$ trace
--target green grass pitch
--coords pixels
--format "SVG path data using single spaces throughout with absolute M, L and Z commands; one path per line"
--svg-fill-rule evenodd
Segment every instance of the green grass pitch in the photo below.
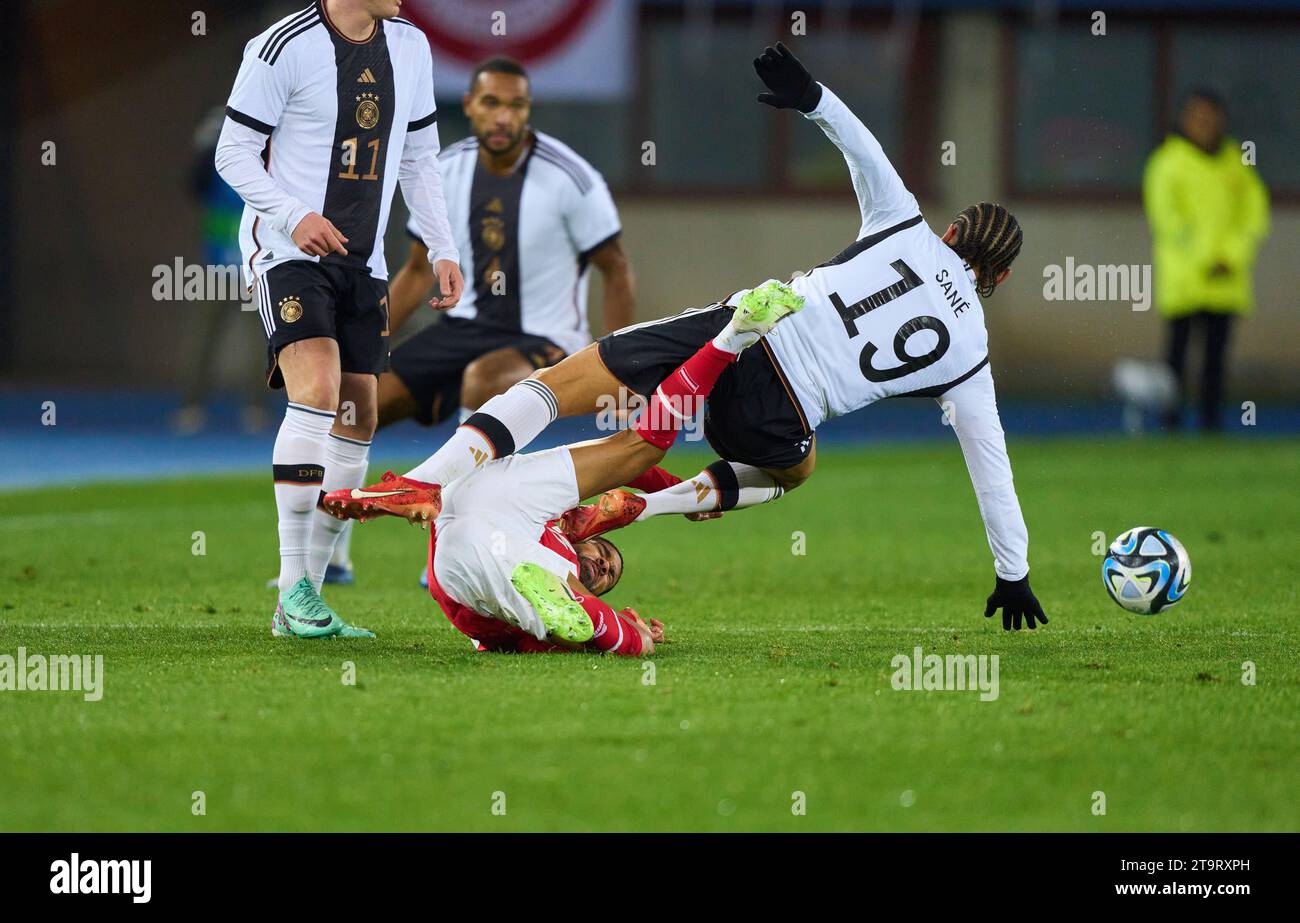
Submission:
M 667 621 L 670 640 L 654 657 L 654 683 L 641 659 L 475 654 L 416 585 L 425 534 L 396 520 L 365 524 L 354 542 L 359 584 L 326 593 L 345 618 L 379 632 L 377 641 L 277 642 L 268 633 L 273 597 L 262 585 L 277 563 L 270 485 L 260 476 L 0 494 L 0 654 L 103 654 L 104 698 L 87 703 L 75 692 L 0 692 L 0 830 L 949 831 L 1297 830 L 1300 826 L 1300 650 L 1298 441 L 1012 441 L 1012 458 L 1031 536 L 1032 582 L 1052 621 L 1038 632 L 1005 633 L 981 612 L 994 575 L 974 499 L 956 443 L 823 451 L 815 478 L 779 503 L 700 524 L 664 518 L 619 534 L 629 570 L 610 600 Z M 1093 536 L 1139 524 L 1164 526 L 1184 541 L 1194 562 L 1193 586 L 1183 604 L 1154 619 L 1126 614 L 1105 596 Z M 975 692 L 895 692 L 890 659 L 917 646 L 933 654 L 999 654 L 1000 698 L 984 703 Z M 667 466 L 691 474 L 706 457 L 679 449 Z M 1255 663 L 1256 684 L 1242 684 L 1243 662 Z M 345 661 L 355 663 L 356 685 L 342 683 Z M 204 532 L 206 554 L 194 555 L 194 532 Z M 203 792 L 206 814 L 193 813 L 194 793 Z

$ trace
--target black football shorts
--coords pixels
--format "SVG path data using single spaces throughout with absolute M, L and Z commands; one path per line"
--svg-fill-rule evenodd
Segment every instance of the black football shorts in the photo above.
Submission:
M 720 376 L 706 403 L 704 434 L 714 450 L 724 459 L 769 469 L 788 469 L 801 463 L 812 450 L 812 434 L 796 398 L 765 341 L 746 349 Z M 648 399 L 663 380 L 721 330 L 731 318 L 734 308 L 715 305 L 628 327 L 599 339 L 599 354 L 608 371 L 628 389 Z
M 259 277 L 255 290 L 260 315 L 267 338 L 267 383 L 270 388 L 283 388 L 284 380 L 278 365 L 278 355 L 284 347 L 296 341 L 319 337 L 333 338 L 338 343 L 341 372 L 378 375 L 389 368 L 387 282 L 373 277 L 366 271 L 340 265 L 303 260 L 291 260 L 272 267 Z

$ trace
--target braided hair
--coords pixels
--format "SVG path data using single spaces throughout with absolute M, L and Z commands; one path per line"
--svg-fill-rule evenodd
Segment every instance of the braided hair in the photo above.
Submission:
M 990 297 L 996 286 L 996 278 L 1012 264 L 1021 249 L 1022 233 L 1017 220 L 1005 207 L 994 203 L 982 202 L 965 208 L 953 221 L 957 235 L 950 245 L 954 252 L 969 264 L 976 274 L 976 290 L 981 297 Z

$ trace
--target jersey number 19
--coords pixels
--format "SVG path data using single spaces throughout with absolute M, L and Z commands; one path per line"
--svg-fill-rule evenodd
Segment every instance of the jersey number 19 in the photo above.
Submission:
M 947 352 L 951 339 L 948 329 L 939 318 L 923 315 L 910 319 L 898 328 L 893 341 L 893 351 L 902 364 L 891 368 L 882 369 L 875 367 L 872 360 L 880 348 L 874 343 L 867 341 L 860 354 L 860 369 L 866 379 L 878 383 L 897 379 L 936 363 Z M 847 335 L 851 339 L 859 334 L 856 323 L 857 319 L 922 285 L 924 281 L 901 258 L 889 264 L 900 276 L 900 280 L 850 305 L 845 305 L 839 293 L 833 292 L 828 296 L 844 324 Z M 905 347 L 910 337 L 923 330 L 932 330 L 938 335 L 938 343 L 928 352 L 919 356 L 912 356 Z

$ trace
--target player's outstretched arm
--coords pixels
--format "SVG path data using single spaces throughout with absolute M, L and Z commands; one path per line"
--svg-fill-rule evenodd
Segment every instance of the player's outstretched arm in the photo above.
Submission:
M 990 368 L 986 365 L 968 379 L 952 388 L 939 398 L 945 421 L 952 426 L 958 437 L 972 482 L 994 560 L 996 587 L 986 602 L 985 616 L 990 617 L 1000 608 L 1003 612 L 1003 625 L 1006 630 L 1032 629 L 1049 621 L 1029 586 L 1027 554 L 1028 535 L 1016 492 L 997 407 L 993 380 Z
M 795 108 L 817 124 L 842 153 L 848 165 L 863 220 L 863 234 L 899 223 L 919 214 L 919 206 L 905 186 L 877 140 L 856 115 L 828 88 L 816 81 L 798 58 L 781 42 L 774 47 L 768 47 L 754 62 L 755 71 L 770 91 L 758 95 L 758 101 L 777 108 Z

